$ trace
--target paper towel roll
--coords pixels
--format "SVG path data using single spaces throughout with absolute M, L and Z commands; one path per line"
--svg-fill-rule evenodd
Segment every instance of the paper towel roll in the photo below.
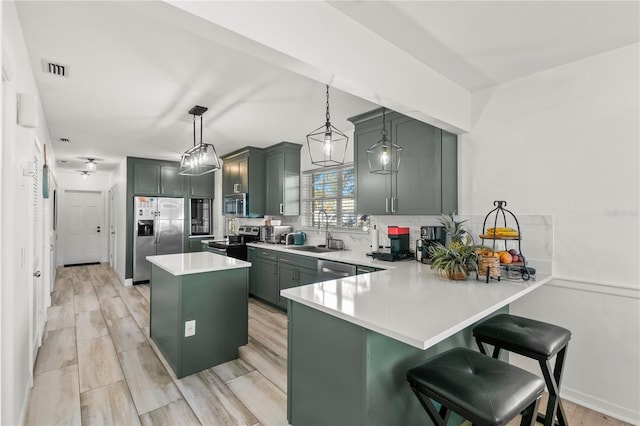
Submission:
M 379 247 L 379 236 L 378 232 L 377 227 L 375 224 L 371 230 L 371 243 L 372 251 L 377 251 Z

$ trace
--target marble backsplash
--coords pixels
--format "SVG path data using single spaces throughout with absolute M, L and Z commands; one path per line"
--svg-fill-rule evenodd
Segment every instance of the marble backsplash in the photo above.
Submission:
M 551 273 L 551 268 L 553 256 L 553 218 L 549 215 L 521 215 L 517 217 L 522 237 L 519 248 L 517 240 L 504 242 L 496 241 L 495 250 L 516 248 L 526 256 L 529 265 L 535 267 L 540 273 Z M 380 245 L 387 247 L 391 244 L 386 233 L 389 226 L 397 226 L 410 227 L 410 249 L 414 251 L 416 240 L 420 237 L 420 226 L 440 226 L 439 216 L 428 215 L 420 216 L 399 216 L 369 216 L 369 230 L 352 230 L 346 231 L 330 230 L 333 238 L 344 240 L 345 249 L 364 251 L 371 251 L 371 230 L 375 226 L 378 231 Z M 307 236 L 306 244 L 313 245 L 324 244 L 325 239 L 324 230 L 302 226 L 300 217 L 273 217 L 272 220 L 281 220 L 283 225 L 291 225 L 293 230 L 303 230 Z M 481 241 L 479 236 L 482 232 L 485 215 L 458 215 L 456 220 L 467 220 L 464 226 L 474 238 L 475 243 L 493 247 L 493 240 Z M 252 225 L 257 226 L 264 225 L 264 218 L 251 219 L 245 218 L 237 218 L 235 226 L 246 225 Z M 511 218 L 507 218 L 507 226 L 517 228 Z M 491 227 L 494 223 L 488 223 L 485 227 Z

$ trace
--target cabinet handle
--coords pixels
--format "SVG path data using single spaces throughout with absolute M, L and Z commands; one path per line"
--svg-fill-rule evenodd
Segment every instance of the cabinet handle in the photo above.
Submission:
M 394 213 L 395 211 L 395 205 L 394 200 L 395 202 L 395 197 L 392 197 L 391 200 L 391 212 Z
M 279 210 L 280 214 L 283 214 L 283 203 L 280 203 L 280 207 Z
M 388 213 L 389 211 L 389 198 L 385 198 L 385 212 Z

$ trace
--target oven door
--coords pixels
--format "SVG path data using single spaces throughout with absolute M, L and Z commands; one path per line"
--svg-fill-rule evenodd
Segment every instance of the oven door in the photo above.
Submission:
M 214 243 L 209 243 L 209 245 L 207 249 L 208 252 L 224 256 L 227 256 L 227 247 L 223 245 Z

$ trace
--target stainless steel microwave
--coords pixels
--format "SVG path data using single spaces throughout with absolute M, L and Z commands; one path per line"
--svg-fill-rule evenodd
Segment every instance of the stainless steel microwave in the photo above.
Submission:
M 228 215 L 233 215 L 237 217 L 246 217 L 247 213 L 247 193 L 240 193 L 238 194 L 230 194 L 224 195 L 223 206 L 223 214 Z

